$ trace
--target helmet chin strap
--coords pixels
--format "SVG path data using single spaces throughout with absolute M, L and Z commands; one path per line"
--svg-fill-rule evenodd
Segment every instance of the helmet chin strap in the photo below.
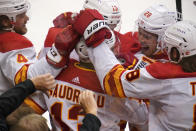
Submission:
M 155 55 L 159 52 L 162 51 L 162 45 L 161 38 L 163 37 L 159 36 L 158 35 L 157 44 L 156 51 L 152 54 Z

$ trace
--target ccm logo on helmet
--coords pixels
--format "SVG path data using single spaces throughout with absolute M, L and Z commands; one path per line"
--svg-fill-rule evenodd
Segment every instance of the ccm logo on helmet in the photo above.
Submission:
M 183 34 L 187 33 L 181 29 L 177 28 L 176 29 L 177 31 Z
M 104 21 L 99 21 L 99 22 L 92 24 L 87 30 L 88 35 L 96 30 L 97 31 L 100 27 L 100 29 L 105 25 L 106 25 L 108 24 Z
M 152 13 L 148 11 L 144 13 L 144 17 L 145 15 L 148 19 L 152 14 Z

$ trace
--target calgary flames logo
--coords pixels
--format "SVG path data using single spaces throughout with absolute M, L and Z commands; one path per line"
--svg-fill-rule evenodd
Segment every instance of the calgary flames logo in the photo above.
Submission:
M 116 6 L 112 6 L 113 10 L 113 12 L 118 12 L 118 7 Z
M 145 15 L 148 19 L 152 14 L 152 13 L 148 11 L 144 13 L 144 17 Z

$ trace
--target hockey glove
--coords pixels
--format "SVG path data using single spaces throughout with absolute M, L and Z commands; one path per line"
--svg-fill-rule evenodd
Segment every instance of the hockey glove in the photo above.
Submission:
M 134 69 L 134 68 L 138 62 L 138 60 L 130 51 L 128 52 L 119 52 L 119 53 L 115 55 L 118 60 L 121 64 L 122 66 L 123 64 L 123 67 L 130 70 L 130 69 Z
M 90 46 L 95 47 L 100 44 L 106 39 L 109 39 L 111 37 L 111 33 L 109 29 L 109 28 L 104 20 L 103 16 L 96 10 L 90 9 L 85 9 L 87 10 L 83 10 L 77 15 L 73 24 L 74 29 L 81 35 L 83 35 L 87 46 L 90 47 Z
M 58 33 L 55 39 L 55 42 L 52 47 L 48 52 L 46 57 L 48 62 L 58 68 L 64 67 L 68 66 L 69 60 L 69 56 L 71 52 L 75 47 L 78 42 L 79 42 L 80 38 L 78 34 L 73 29 L 71 25 L 70 25 L 66 27 L 62 32 Z
M 64 12 L 66 13 L 63 13 L 56 17 L 53 21 L 54 27 L 59 28 L 64 28 L 69 25 L 73 24 L 75 16 L 78 14 L 76 13 L 68 12 Z

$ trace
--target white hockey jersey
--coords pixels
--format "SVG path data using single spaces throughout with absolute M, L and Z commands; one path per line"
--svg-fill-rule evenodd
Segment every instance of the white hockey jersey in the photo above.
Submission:
M 70 130 L 78 131 L 83 119 L 85 115 L 79 112 L 81 108 L 78 104 L 78 99 L 79 93 L 83 90 L 89 89 L 95 92 L 98 108 L 98 116 L 100 119 L 102 124 L 101 129 L 103 131 L 120 131 L 118 124 L 120 120 L 124 120 L 128 121 L 138 128 L 142 130 L 146 130 L 147 123 L 148 119 L 148 111 L 146 105 L 143 101 L 132 99 L 133 100 L 125 99 L 121 99 L 109 96 L 105 94 L 102 90 L 96 74 L 94 70 L 90 70 L 79 66 L 77 61 L 72 59 L 70 62 L 69 67 L 64 70 L 60 73 L 56 79 L 57 81 L 57 85 L 56 89 L 50 91 L 52 97 L 48 98 L 45 96 L 45 104 L 43 100 L 37 97 L 32 99 L 37 103 L 37 109 L 42 109 L 43 111 L 48 110 L 53 119 L 54 125 L 57 131 L 61 130 L 65 131 Z M 39 59 L 45 56 L 47 51 L 52 45 L 58 32 L 62 30 L 61 28 L 50 28 L 47 36 L 45 41 L 44 48 L 41 50 Z M 61 112 L 59 108 L 62 108 Z M 69 118 L 73 116 L 75 118 Z
M 107 46 L 103 42 L 102 44 L 93 49 L 89 47 L 88 52 L 90 57 L 95 67 L 97 74 L 102 86 L 108 94 L 112 96 L 125 97 L 131 97 L 145 99 L 150 99 L 149 120 L 149 131 L 175 131 L 196 130 L 196 118 L 195 120 L 196 112 L 196 95 L 195 97 L 196 72 L 192 73 L 187 73 L 183 72 L 180 66 L 170 63 L 161 63 L 157 62 L 150 65 L 144 68 L 137 70 L 125 70 L 118 62 L 113 54 Z
M 71 60 L 69 67 L 62 71 L 56 78 L 57 84 L 56 88 L 50 91 L 50 98 L 45 96 L 46 105 L 39 105 L 44 109 L 49 111 L 54 123 L 56 130 L 59 131 L 61 130 L 66 131 L 70 130 L 79 131 L 79 129 L 85 114 L 81 111 L 81 107 L 78 102 L 78 98 L 81 91 L 88 89 L 95 92 L 95 98 L 97 102 L 98 110 L 98 117 L 101 121 L 102 125 L 100 131 L 120 131 L 118 124 L 121 120 L 125 120 L 137 126 L 146 125 L 148 120 L 148 111 L 146 107 L 146 104 L 140 101 L 134 99 L 130 100 L 113 97 L 106 95 L 102 90 L 99 82 L 94 70 L 92 70 L 80 67 L 78 62 L 75 60 Z M 39 100 L 35 100 L 38 104 L 39 104 Z
M 14 85 L 25 80 L 41 74 L 50 73 L 55 76 L 62 70 L 53 68 L 50 64 L 48 64 L 45 57 L 44 57 L 38 61 L 36 57 L 36 53 L 32 44 L 27 38 L 23 36 L 13 32 L 8 32 L 6 33 L 1 33 L 0 36 L 0 87 L 0 94 L 1 94 L 10 88 Z

